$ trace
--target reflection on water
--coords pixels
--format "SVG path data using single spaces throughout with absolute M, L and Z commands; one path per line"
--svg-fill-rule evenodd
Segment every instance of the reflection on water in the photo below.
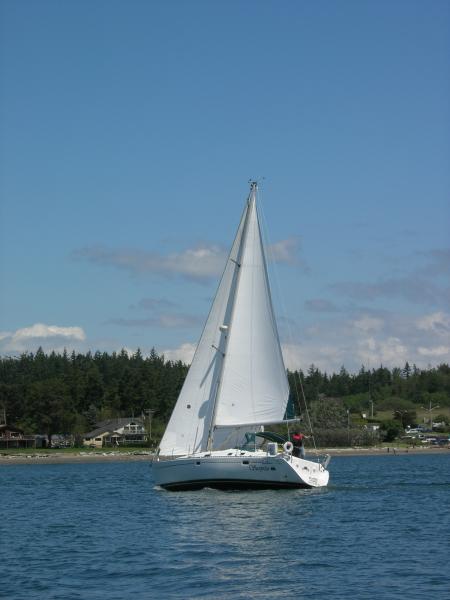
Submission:
M 0 563 L 8 576 L 2 578 L 2 592 L 10 599 L 55 599 L 240 598 L 297 598 L 301 594 L 308 598 L 374 598 L 374 585 L 379 598 L 404 598 L 423 598 L 427 593 L 438 599 L 449 596 L 444 574 L 447 568 L 448 494 L 450 483 L 449 455 L 431 456 L 345 457 L 332 460 L 330 487 L 317 490 L 277 490 L 226 492 L 208 489 L 192 492 L 166 492 L 154 488 L 149 465 L 142 463 L 8 466 L 0 469 L 2 512 L 0 539 L 14 542 L 0 545 Z

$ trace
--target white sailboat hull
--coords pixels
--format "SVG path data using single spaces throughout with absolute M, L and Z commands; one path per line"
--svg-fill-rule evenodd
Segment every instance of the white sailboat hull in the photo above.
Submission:
M 326 486 L 329 478 L 329 472 L 319 463 L 294 457 L 285 453 L 272 456 L 262 451 L 252 452 L 231 450 L 212 452 L 183 457 L 157 460 L 153 461 L 153 475 L 156 485 L 168 490 L 176 491 L 209 487 L 219 489 L 265 489 L 288 488 L 312 488 Z

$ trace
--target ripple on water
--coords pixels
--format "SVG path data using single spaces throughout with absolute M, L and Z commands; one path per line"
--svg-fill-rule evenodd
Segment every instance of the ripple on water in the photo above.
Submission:
M 9 600 L 45 600 L 183 598 L 284 598 L 371 599 L 375 596 L 385 599 L 443 598 L 450 596 L 446 577 L 448 549 L 448 526 L 449 456 L 348 457 L 332 460 L 330 486 L 322 490 L 295 490 L 222 492 L 208 489 L 187 493 L 171 493 L 155 489 L 146 463 L 127 463 L 9 466 L 1 470 L 0 564 L 6 576 L 2 576 L 2 591 Z

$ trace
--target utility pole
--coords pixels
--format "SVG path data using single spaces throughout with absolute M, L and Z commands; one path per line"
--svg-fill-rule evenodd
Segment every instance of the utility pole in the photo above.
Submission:
M 374 417 L 374 405 L 372 396 L 371 381 L 370 358 L 369 360 L 368 365 L 368 384 L 369 400 L 371 411 L 371 419 L 375 418 Z
M 405 428 L 404 419 L 404 415 L 408 413 L 408 410 L 395 410 L 394 413 L 395 414 L 399 415 L 400 417 L 402 428 L 403 429 Z
M 429 402 L 429 408 L 422 407 L 420 407 L 428 412 L 429 412 L 429 419 L 430 429 L 432 432 L 433 428 L 432 411 L 435 409 L 441 407 L 438 405 L 432 406 L 431 403 L 431 399 Z
M 146 420 L 148 425 L 147 429 L 148 433 L 148 441 L 150 447 L 151 439 L 151 426 L 153 414 L 157 411 L 150 409 L 144 409 L 144 413 L 146 414 Z
M 369 372 L 369 400 L 371 408 L 371 419 L 375 418 L 374 417 L 374 406 L 371 389 L 371 381 L 370 370 Z
M 348 442 L 348 446 L 350 446 L 350 412 L 348 408 L 347 411 L 347 424 Z

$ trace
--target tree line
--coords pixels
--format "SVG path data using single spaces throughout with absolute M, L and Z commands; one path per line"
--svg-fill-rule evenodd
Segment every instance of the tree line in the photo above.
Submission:
M 403 368 L 396 367 L 391 369 L 382 366 L 371 370 L 362 366 L 358 373 L 351 375 L 343 366 L 338 373 L 328 374 L 311 365 L 305 375 L 301 370 L 289 374 L 291 389 L 299 389 L 302 384 L 307 400 L 313 401 L 322 396 L 343 398 L 345 407 L 354 412 L 372 408 L 372 403 L 380 410 L 387 410 L 393 408 L 403 408 L 432 403 L 445 407 L 450 407 L 450 366 L 444 363 L 438 366 L 421 369 L 406 362 Z
M 8 422 L 18 426 L 28 433 L 43 433 L 50 435 L 61 433 L 78 435 L 94 429 L 96 422 L 122 416 L 139 417 L 149 410 L 155 413 L 155 433 L 162 428 L 169 418 L 189 368 L 181 362 L 167 361 L 153 350 L 145 358 L 139 349 L 132 355 L 123 350 L 119 353 L 98 352 L 82 354 L 73 352 L 60 354 L 53 352 L 46 355 L 41 348 L 35 353 L 24 353 L 18 358 L 0 358 L 0 408 L 4 408 Z
M 304 415 L 307 427 L 311 427 L 320 446 L 332 445 L 371 444 L 378 440 L 391 441 L 403 432 L 407 425 L 415 426 L 421 422 L 417 414 L 420 408 L 426 419 L 443 423 L 442 429 L 447 430 L 449 425 L 450 389 L 450 368 L 448 364 L 421 369 L 406 362 L 403 368 L 396 367 L 391 369 L 382 366 L 371 370 L 362 366 L 358 373 L 350 374 L 343 366 L 338 373 L 328 374 L 311 365 L 306 374 L 301 371 L 288 372 L 291 391 L 291 404 L 293 390 L 300 409 L 300 413 Z M 371 438 L 369 425 L 372 421 L 381 425 L 379 434 Z M 309 403 L 310 411 L 305 409 Z M 302 410 L 302 400 L 305 406 Z
M 5 410 L 8 422 L 21 428 L 27 433 L 44 433 L 48 435 L 59 433 L 81 434 L 94 428 L 97 421 L 123 416 L 140 416 L 151 410 L 154 415 L 152 429 L 155 438 L 161 434 L 169 418 L 188 371 L 188 366 L 179 361 L 167 360 L 153 349 L 145 358 L 140 350 L 131 355 L 124 350 L 118 353 L 45 353 L 41 348 L 35 353 L 25 353 L 16 358 L 0 357 L 0 408 Z M 305 413 L 302 389 L 314 425 L 325 429 L 345 425 L 349 412 L 354 414 L 361 411 L 396 410 L 404 416 L 407 411 L 414 412 L 414 407 L 436 403 L 441 407 L 450 407 L 450 366 L 445 364 L 423 370 L 407 363 L 401 368 L 389 369 L 383 366 L 370 370 L 362 366 L 358 373 L 350 374 L 343 366 L 339 373 L 327 374 L 313 365 L 305 372 L 300 370 L 288 372 L 291 394 L 291 410 L 296 414 Z

